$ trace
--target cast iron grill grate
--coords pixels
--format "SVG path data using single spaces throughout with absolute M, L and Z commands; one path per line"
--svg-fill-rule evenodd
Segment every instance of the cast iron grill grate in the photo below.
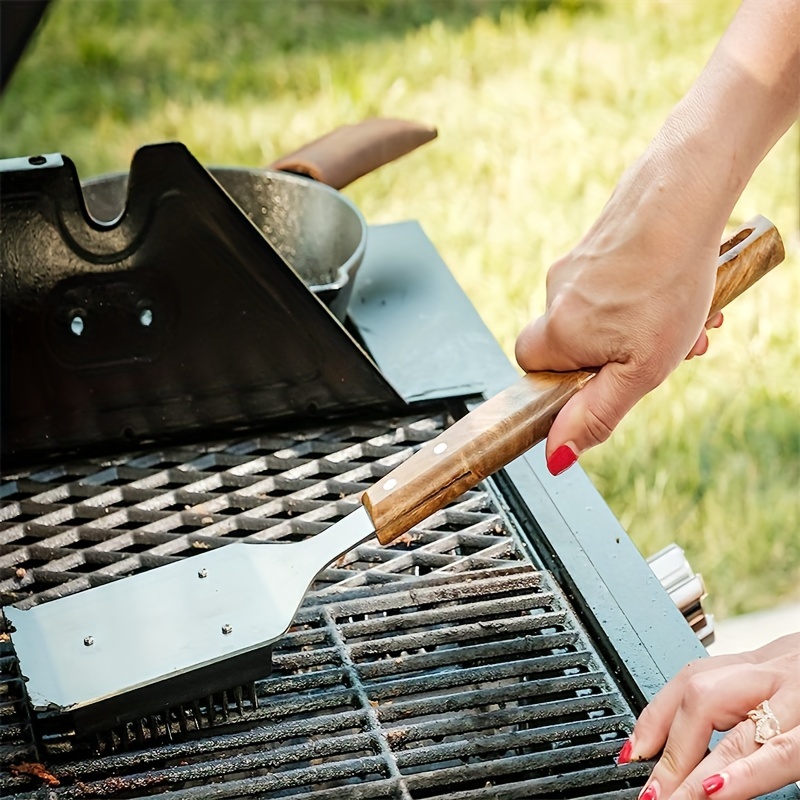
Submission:
M 356 495 L 409 455 L 411 449 L 441 432 L 445 417 L 404 420 L 387 430 L 386 425 L 366 424 L 301 434 L 276 434 L 234 443 L 163 450 L 113 462 L 93 461 L 44 469 L 3 481 L 0 511 L 0 600 L 26 607 L 174 561 L 239 539 L 294 541 L 314 535 L 357 507 Z M 393 580 L 446 567 L 457 569 L 517 560 L 521 557 L 483 492 L 471 492 L 460 502 L 436 515 L 389 549 L 370 542 L 321 575 L 316 588 Z
M 483 484 L 388 547 L 368 541 L 322 572 L 292 629 L 274 648 L 272 674 L 254 685 L 179 708 L 86 743 L 67 734 L 49 735 L 33 745 L 16 662 L 6 643 L 0 659 L 0 789 L 33 800 L 43 782 L 19 764 L 42 759 L 54 781 L 52 797 L 142 797 L 168 792 L 171 798 L 263 796 L 273 798 L 494 798 L 554 795 L 566 798 L 635 797 L 648 766 L 615 767 L 614 760 L 634 716 L 552 576 L 531 564 L 490 486 Z M 0 586 L 3 602 L 33 605 L 246 537 L 257 540 L 291 540 L 313 535 L 355 508 L 355 496 L 447 425 L 443 414 L 150 452 L 126 458 L 50 467 L 5 480 L 0 515 Z

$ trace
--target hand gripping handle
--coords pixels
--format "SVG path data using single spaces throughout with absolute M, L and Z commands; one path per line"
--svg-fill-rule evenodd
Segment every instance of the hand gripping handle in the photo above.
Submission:
M 544 439 L 559 410 L 595 374 L 587 371 L 530 373 L 459 420 L 364 493 L 362 501 L 375 525 L 379 542 L 387 544 Z M 715 292 L 709 314 L 713 315 L 783 260 L 784 250 L 780 236 L 771 222 L 758 216 L 738 230 L 720 246 Z

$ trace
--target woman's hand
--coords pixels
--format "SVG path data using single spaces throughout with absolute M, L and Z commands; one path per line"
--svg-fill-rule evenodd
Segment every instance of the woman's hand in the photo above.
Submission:
M 550 472 L 557 473 L 572 464 L 582 451 L 605 440 L 627 411 L 685 358 L 704 353 L 709 343 L 703 329 L 712 296 L 719 241 L 735 203 L 759 162 L 800 113 L 800 4 L 795 0 L 745 0 L 696 83 L 677 105 L 640 160 L 623 177 L 595 224 L 572 251 L 553 265 L 548 273 L 546 313 L 523 329 L 516 346 L 517 361 L 526 371 L 595 368 L 600 372 L 564 406 L 551 428 L 546 451 Z
M 744 654 L 699 660 L 687 666 L 663 688 L 641 715 L 628 744 L 621 753 L 620 762 L 652 758 L 663 748 L 663 752 L 641 796 L 645 800 L 700 800 L 712 796 L 717 800 L 746 800 L 800 780 L 800 637 L 799 633 L 783 637 L 759 649 Z M 755 741 L 756 725 L 747 715 L 766 699 L 780 727 L 781 733 L 761 744 Z M 730 731 L 710 754 L 706 755 L 710 736 L 714 730 Z
M 607 439 L 622 417 L 643 396 L 660 383 L 683 359 L 705 353 L 709 343 L 703 325 L 721 325 L 721 314 L 706 320 L 713 293 L 719 246 L 726 218 L 724 213 L 697 215 L 691 202 L 706 203 L 709 190 L 698 177 L 703 171 L 684 150 L 678 155 L 658 142 L 625 175 L 596 223 L 571 252 L 554 264 L 547 275 L 547 313 L 527 325 L 517 340 L 516 356 L 525 371 L 600 368 L 596 377 L 567 403 L 554 422 L 548 440 L 548 465 L 555 474 L 587 449 Z

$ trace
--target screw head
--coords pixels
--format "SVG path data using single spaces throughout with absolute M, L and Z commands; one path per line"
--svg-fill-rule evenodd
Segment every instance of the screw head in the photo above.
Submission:
M 94 640 L 92 636 L 86 636 L 83 641 L 84 645 L 88 647 L 93 645 L 94 644 Z
M 203 568 L 197 572 L 198 578 L 203 579 L 207 577 L 208 577 L 208 573 L 207 569 Z
M 226 623 L 222 626 L 221 630 L 224 635 L 228 635 L 232 633 L 233 629 L 231 625 Z

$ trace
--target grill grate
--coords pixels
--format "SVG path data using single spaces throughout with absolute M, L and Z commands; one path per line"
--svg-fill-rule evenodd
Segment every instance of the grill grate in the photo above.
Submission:
M 38 753 L 60 785 L 49 788 L 53 798 L 168 795 L 179 798 L 215 797 L 326 798 L 507 798 L 523 796 L 635 797 L 648 765 L 614 766 L 614 758 L 633 723 L 633 714 L 551 575 L 531 564 L 489 486 L 484 483 L 386 548 L 367 541 L 324 571 L 300 611 L 294 627 L 273 649 L 273 673 L 243 694 L 207 699 L 138 727 L 132 725 L 90 744 L 61 734 L 40 740 Z M 355 496 L 447 425 L 443 414 L 159 451 L 122 459 L 48 468 L 6 480 L 0 518 L 0 590 L 4 601 L 28 606 L 197 553 L 244 536 L 257 540 L 293 540 L 313 535 L 355 508 Z M 6 643 L 0 657 L 0 788 L 34 799 L 42 781 L 20 771 L 19 762 L 35 760 L 15 661 Z M 212 730 L 202 729 L 210 716 L 216 724 Z
M 159 451 L 111 463 L 93 461 L 49 468 L 3 482 L 0 512 L 0 601 L 27 607 L 167 563 L 244 538 L 256 541 L 294 541 L 316 534 L 357 507 L 355 497 L 407 456 L 412 448 L 442 431 L 443 417 L 405 420 L 391 427 L 364 424 L 297 435 L 273 435 L 230 444 Z M 388 549 L 368 543 L 323 573 L 316 588 L 349 586 L 368 581 L 389 581 L 442 568 L 458 569 L 520 559 L 513 543 L 483 492 L 470 492 L 461 502 L 439 513 Z

